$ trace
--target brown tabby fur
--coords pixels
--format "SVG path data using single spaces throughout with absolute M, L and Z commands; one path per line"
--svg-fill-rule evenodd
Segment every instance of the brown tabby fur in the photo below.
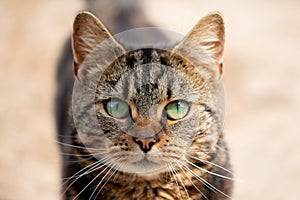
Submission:
M 72 177 L 65 181 L 64 190 L 65 199 L 118 199 L 123 200 L 170 199 L 208 199 L 219 200 L 228 199 L 232 192 L 232 175 L 230 168 L 228 152 L 223 137 L 222 125 L 223 121 L 222 94 L 222 85 L 221 80 L 224 43 L 224 26 L 222 18 L 219 13 L 212 13 L 200 20 L 181 42 L 171 49 L 149 48 L 127 50 L 121 43 L 117 42 L 101 22 L 94 16 L 87 12 L 82 12 L 75 18 L 73 37 L 74 70 L 75 78 L 79 85 L 73 98 L 73 104 L 70 114 L 70 122 L 65 131 L 71 132 L 68 137 L 61 136 L 62 152 L 69 156 L 63 160 L 67 163 L 64 169 L 64 177 Z M 118 98 L 124 100 L 131 108 L 131 118 L 116 119 L 108 115 L 103 107 L 102 101 L 112 98 Z M 192 106 L 187 116 L 179 120 L 168 120 L 162 115 L 165 106 L 172 101 L 181 99 L 187 101 Z M 139 131 L 146 133 L 154 132 L 156 139 L 149 152 L 143 152 L 138 143 L 134 139 Z M 141 141 L 148 139 L 141 137 Z M 142 160 L 148 158 L 147 162 Z M 109 42 L 105 43 L 108 38 Z

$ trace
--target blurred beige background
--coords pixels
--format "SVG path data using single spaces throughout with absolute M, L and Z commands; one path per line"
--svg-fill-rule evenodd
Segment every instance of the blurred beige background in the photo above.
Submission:
M 240 180 L 236 184 L 234 199 L 241 200 L 300 200 L 300 119 L 300 68 L 299 64 L 300 52 L 300 2 L 296 0 L 281 1 L 277 0 L 257 1 L 259 0 L 246 1 L 230 0 L 212 3 L 208 1 L 194 0 L 187 1 L 163 0 L 143 0 L 145 12 L 150 20 L 158 26 L 185 34 L 196 22 L 201 17 L 210 11 L 217 10 L 222 12 L 226 20 L 227 36 L 224 79 L 227 98 L 227 106 L 225 130 L 231 153 L 236 178 Z M 59 154 L 55 140 L 54 116 L 55 68 L 64 42 L 71 32 L 72 22 L 77 11 L 83 8 L 83 1 L 67 0 L 63 1 L 57 0 L 45 1 L 39 0 L 0 0 L 0 7 L 0 163 L 0 200 L 7 200 L 49 200 L 59 199 Z

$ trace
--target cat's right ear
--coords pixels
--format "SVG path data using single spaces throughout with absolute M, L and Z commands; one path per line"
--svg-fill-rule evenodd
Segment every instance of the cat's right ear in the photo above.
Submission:
M 206 16 L 201 19 L 192 29 L 180 43 L 175 47 L 175 51 L 189 60 L 196 66 L 202 66 L 208 70 L 209 75 L 215 79 L 219 80 L 221 78 L 223 71 L 223 65 L 222 67 L 224 49 L 225 37 L 225 30 L 223 18 L 219 12 L 212 12 Z
M 72 42 L 72 46 L 74 58 L 74 72 L 77 77 L 79 69 L 80 71 L 80 66 L 90 53 L 94 50 L 96 46 L 109 39 L 111 47 L 122 51 L 124 50 L 122 46 L 117 42 L 106 28 L 94 15 L 86 11 L 83 11 L 77 15 L 74 21 L 73 28 Z

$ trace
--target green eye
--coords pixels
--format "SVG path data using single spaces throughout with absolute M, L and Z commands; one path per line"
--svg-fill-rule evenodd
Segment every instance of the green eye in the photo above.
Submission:
M 117 99 L 110 99 L 104 103 L 104 106 L 108 114 L 113 117 L 121 119 L 127 117 L 129 114 L 129 108 L 128 104 L 121 100 Z
M 169 103 L 166 107 L 166 109 L 167 117 L 172 120 L 176 120 L 181 119 L 185 117 L 189 111 L 189 107 L 190 107 L 188 103 L 184 101 L 180 100 Z

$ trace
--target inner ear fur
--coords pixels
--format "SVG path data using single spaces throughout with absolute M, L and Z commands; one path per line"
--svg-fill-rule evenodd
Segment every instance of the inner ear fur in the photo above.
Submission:
M 113 42 L 115 47 L 122 49 L 124 48 L 115 40 L 111 34 L 101 22 L 92 14 L 86 11 L 81 11 L 76 17 L 73 24 L 72 46 L 74 59 L 74 72 L 76 76 L 80 67 L 80 66 L 90 53 L 95 49 L 97 45 L 101 44 L 105 40 L 109 39 Z
M 212 74 L 216 79 L 222 76 L 223 70 L 222 66 L 224 50 L 225 38 L 225 30 L 223 18 L 219 12 L 212 12 L 198 21 L 198 22 L 191 30 L 175 48 L 175 51 L 185 57 L 193 63 L 197 65 L 197 64 L 205 62 L 205 60 L 212 60 L 212 64 L 205 66 Z

